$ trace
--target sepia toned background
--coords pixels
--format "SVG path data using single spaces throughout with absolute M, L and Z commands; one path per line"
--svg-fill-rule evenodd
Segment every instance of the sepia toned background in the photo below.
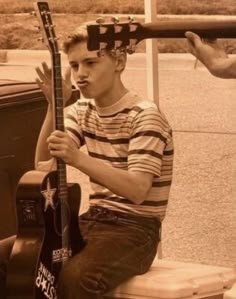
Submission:
M 236 136 L 236 81 L 219 79 L 210 75 L 204 67 L 187 53 L 186 40 L 165 41 L 161 39 L 158 43 L 159 52 L 159 104 L 169 120 L 174 132 L 175 154 L 173 185 L 171 191 L 167 215 L 163 223 L 162 242 L 163 258 L 175 260 L 227 266 L 236 265 Z M 19 1 L 0 0 L 0 79 L 11 79 L 31 81 L 35 78 L 34 68 L 44 60 L 50 61 L 49 54 L 44 44 L 40 43 L 37 39 L 40 34 L 34 31 L 38 21 L 28 14 L 33 8 L 33 0 Z M 112 1 L 91 1 L 87 3 L 75 1 L 58 1 L 48 0 L 49 4 L 52 9 L 58 36 L 64 36 L 78 25 L 85 20 L 93 20 L 102 13 L 138 14 L 137 18 L 143 22 L 143 1 L 128 0 Z M 157 0 L 157 12 L 164 17 L 168 18 L 167 14 L 196 14 L 213 15 L 218 14 L 230 16 L 236 15 L 236 2 L 232 0 L 217 1 L 209 0 L 192 1 L 188 0 Z M 146 97 L 147 90 L 145 42 L 138 46 L 137 52 L 129 57 L 127 68 L 123 76 L 127 86 Z M 68 168 L 68 180 L 81 182 L 83 202 L 81 213 L 88 207 L 88 195 L 89 189 L 88 178 L 72 168 Z M 230 54 L 235 52 L 234 40 L 221 42 Z M 63 56 L 63 67 L 67 64 L 66 57 Z

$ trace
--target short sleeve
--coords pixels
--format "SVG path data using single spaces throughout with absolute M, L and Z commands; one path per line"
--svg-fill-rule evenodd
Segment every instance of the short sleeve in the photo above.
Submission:
M 171 129 L 165 118 L 158 109 L 154 107 L 149 107 L 151 108 L 144 109 L 139 112 L 133 121 L 132 128 L 132 132 L 130 138 L 128 156 L 128 169 L 134 171 L 139 171 L 144 172 L 151 173 L 156 176 L 160 176 L 161 172 L 163 153 L 166 146 L 170 140 Z

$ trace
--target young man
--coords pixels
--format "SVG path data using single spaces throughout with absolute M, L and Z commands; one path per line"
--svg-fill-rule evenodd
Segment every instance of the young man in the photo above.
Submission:
M 172 177 L 173 157 L 173 146 L 171 129 L 164 116 L 152 101 L 144 100 L 126 88 L 121 79 L 121 74 L 125 68 L 126 62 L 126 51 L 122 50 L 118 52 L 105 51 L 104 55 L 99 57 L 95 51 L 91 52 L 87 50 L 87 30 L 82 26 L 64 43 L 64 50 L 67 55 L 73 78 L 85 98 L 79 100 L 67 110 L 65 118 L 66 132 L 53 131 L 53 119 L 51 93 L 51 72 L 43 62 L 43 70 L 36 68 L 39 78 L 37 82 L 46 95 L 48 102 L 48 111 L 39 137 L 36 154 L 36 168 L 42 169 L 51 158 L 62 158 L 67 164 L 76 168 L 89 176 L 92 189 L 90 196 L 90 208 L 86 213 L 80 216 L 80 228 L 86 244 L 81 252 L 69 259 L 62 269 L 58 285 L 58 299 L 64 299 L 99 298 L 125 280 L 135 275 L 142 274 L 148 270 L 156 254 L 160 237 L 159 233 L 166 210 Z M 64 82 L 64 97 L 68 99 L 70 92 L 70 73 L 66 74 Z M 84 145 L 87 147 L 88 155 L 79 149 Z
M 214 76 L 227 79 L 236 78 L 236 58 L 228 57 L 225 51 L 219 46 L 217 42 L 209 43 L 204 42 L 198 35 L 192 32 L 186 32 L 185 36 L 187 37 L 190 52 L 206 66 L 207 68 Z

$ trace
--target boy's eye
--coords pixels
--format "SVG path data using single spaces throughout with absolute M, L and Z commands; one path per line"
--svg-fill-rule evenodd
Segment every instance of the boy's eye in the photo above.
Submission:
M 86 62 L 90 65 L 95 64 L 95 61 L 91 60 L 91 61 Z
M 74 70 L 78 70 L 79 65 L 77 64 L 71 64 L 71 68 Z

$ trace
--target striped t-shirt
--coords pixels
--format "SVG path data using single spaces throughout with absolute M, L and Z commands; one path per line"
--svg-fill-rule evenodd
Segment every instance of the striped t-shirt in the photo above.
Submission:
M 67 131 L 74 140 L 79 146 L 86 145 L 88 153 L 92 157 L 119 169 L 137 171 L 150 173 L 154 175 L 153 180 L 152 187 L 145 201 L 140 204 L 136 204 L 113 193 L 104 186 L 90 179 L 92 193 L 89 198 L 90 202 L 90 206 L 97 205 L 111 209 L 150 216 L 157 216 L 162 220 L 165 215 L 168 200 L 172 177 L 173 159 L 173 150 L 172 133 L 171 128 L 164 116 L 153 102 L 148 100 L 143 100 L 135 94 L 128 92 L 116 103 L 108 107 L 103 108 L 96 106 L 94 100 L 90 99 L 80 99 L 67 110 L 65 117 L 65 126 Z

